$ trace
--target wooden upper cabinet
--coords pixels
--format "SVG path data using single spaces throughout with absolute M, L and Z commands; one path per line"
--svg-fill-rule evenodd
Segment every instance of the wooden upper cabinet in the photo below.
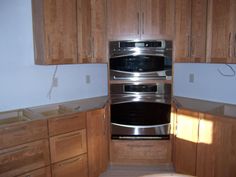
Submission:
M 77 20 L 77 0 L 32 0 L 32 4 L 34 31 L 35 62 L 37 64 L 68 64 L 77 63 Z
M 141 27 L 141 31 L 142 39 L 170 39 L 170 40 L 174 38 L 174 34 L 175 30 L 174 25 L 174 18 L 175 0 L 141 0 L 141 22 L 142 20 Z
M 174 10 L 175 0 L 108 0 L 108 34 L 110 40 L 117 39 L 172 39 L 174 34 Z
M 139 11 L 140 7 L 140 0 L 108 0 L 108 31 L 109 39 L 139 39 L 140 35 L 140 21 L 141 15 Z
M 208 50 L 207 58 L 208 62 L 215 63 L 229 63 L 232 56 L 231 45 L 231 40 L 233 40 L 234 36 L 232 26 L 235 20 L 235 19 L 231 21 L 230 18 L 233 9 L 231 9 L 231 2 L 233 2 L 233 0 L 209 0 L 209 9 L 208 30 L 209 28 L 208 35 L 208 46 L 207 52 Z M 234 11 L 236 10 L 235 8 Z
M 176 27 L 175 46 L 175 62 L 206 62 L 206 46 L 207 24 L 207 0 L 177 0 L 176 2 L 175 29 Z

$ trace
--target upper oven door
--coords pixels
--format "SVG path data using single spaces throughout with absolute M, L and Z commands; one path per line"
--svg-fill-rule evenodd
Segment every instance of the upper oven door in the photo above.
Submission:
M 171 76 L 171 72 L 172 64 L 171 58 L 166 57 L 162 55 L 147 55 L 141 54 L 143 55 L 136 55 L 138 56 L 132 55 L 123 56 L 112 58 L 110 58 L 110 79 L 113 80 L 127 80 L 125 79 L 131 80 L 136 77 L 136 80 L 143 79 L 166 79 L 166 76 Z

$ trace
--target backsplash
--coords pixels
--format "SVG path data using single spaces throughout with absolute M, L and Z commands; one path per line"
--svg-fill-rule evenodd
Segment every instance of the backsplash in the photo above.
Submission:
M 236 65 L 214 64 L 187 63 L 178 63 L 174 65 L 174 95 L 178 96 L 187 97 L 206 100 L 212 101 L 221 102 L 232 104 L 236 104 L 236 96 L 235 92 L 236 88 L 236 77 L 235 73 L 236 69 Z
M 0 19 L 1 23 L 0 34 L 0 81 L 1 85 L 0 90 L 0 111 L 36 106 L 79 99 L 108 95 L 107 84 L 107 64 L 102 64 L 62 65 L 58 66 L 55 76 L 57 79 L 57 87 L 51 88 L 53 75 L 57 66 L 39 66 L 34 64 L 33 40 L 32 27 L 31 0 L 1 0 L 0 5 Z

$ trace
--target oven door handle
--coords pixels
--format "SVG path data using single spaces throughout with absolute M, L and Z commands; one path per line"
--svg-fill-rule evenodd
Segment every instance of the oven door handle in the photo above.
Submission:
M 131 128 L 152 128 L 161 127 L 166 125 L 166 126 L 170 124 L 170 123 L 165 124 L 151 125 L 129 125 L 114 123 L 111 124 L 113 125 L 122 127 Z

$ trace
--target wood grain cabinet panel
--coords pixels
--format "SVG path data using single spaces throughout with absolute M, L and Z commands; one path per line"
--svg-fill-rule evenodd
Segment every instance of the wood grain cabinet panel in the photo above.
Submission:
M 173 39 L 174 35 L 174 14 L 175 0 L 108 0 L 108 31 L 109 39 L 124 39 L 128 40 L 133 39 Z
M 50 138 L 50 143 L 51 159 L 52 163 L 58 162 L 63 160 L 71 158 L 87 152 L 86 135 L 86 130 L 84 129 L 81 130 L 56 136 Z
M 87 155 L 86 154 L 80 156 L 58 163 L 54 164 L 52 167 L 52 177 L 88 177 L 87 157 Z
M 199 114 L 198 112 L 194 112 L 182 109 L 178 109 L 177 111 L 176 124 L 177 128 L 176 133 L 176 137 L 174 143 L 175 152 L 174 150 L 175 163 L 174 161 L 176 172 L 187 174 L 195 176 L 196 174 L 196 156 L 197 150 L 198 134 L 199 118 Z
M 49 165 L 50 161 L 49 152 L 48 140 L 41 140 L 35 142 L 22 145 L 16 146 L 12 148 L 1 150 L 0 155 L 0 177 L 11 177 L 19 175 L 27 172 L 33 170 Z
M 86 128 L 86 113 L 84 112 L 80 112 L 82 113 L 79 113 L 71 115 L 63 116 L 49 119 L 48 121 L 49 131 L 49 135 L 52 136 L 56 135 L 70 132 Z
M 235 166 L 236 162 L 236 120 L 228 118 L 220 117 L 215 116 L 206 114 L 200 121 L 199 135 L 199 139 L 197 151 L 197 177 L 236 177 L 236 170 Z
M 35 61 L 36 64 L 70 64 L 77 63 L 77 17 L 77 0 L 32 0 L 33 20 L 34 33 Z
M 0 149 L 4 149 L 4 148 L 18 145 L 33 141 L 46 138 L 48 137 L 47 122 L 47 120 L 37 120 L 35 121 L 27 121 L 23 123 L 16 124 L 7 126 L 0 128 Z
M 103 109 L 100 109 L 96 110 L 87 112 L 87 132 L 88 152 L 88 159 L 89 177 L 97 177 L 103 172 L 107 169 L 109 155 L 108 157 L 109 152 L 108 147 L 108 137 L 109 139 L 108 132 L 108 118 L 105 114 L 105 110 Z
M 175 36 L 175 62 L 206 62 L 206 47 L 207 25 L 207 4 L 208 0 L 177 0 L 176 2 L 175 23 L 175 27 L 176 31 Z
M 50 167 L 46 167 L 44 168 L 40 168 L 42 169 L 35 170 L 31 172 L 29 172 L 19 176 L 17 177 L 51 177 L 51 171 Z

